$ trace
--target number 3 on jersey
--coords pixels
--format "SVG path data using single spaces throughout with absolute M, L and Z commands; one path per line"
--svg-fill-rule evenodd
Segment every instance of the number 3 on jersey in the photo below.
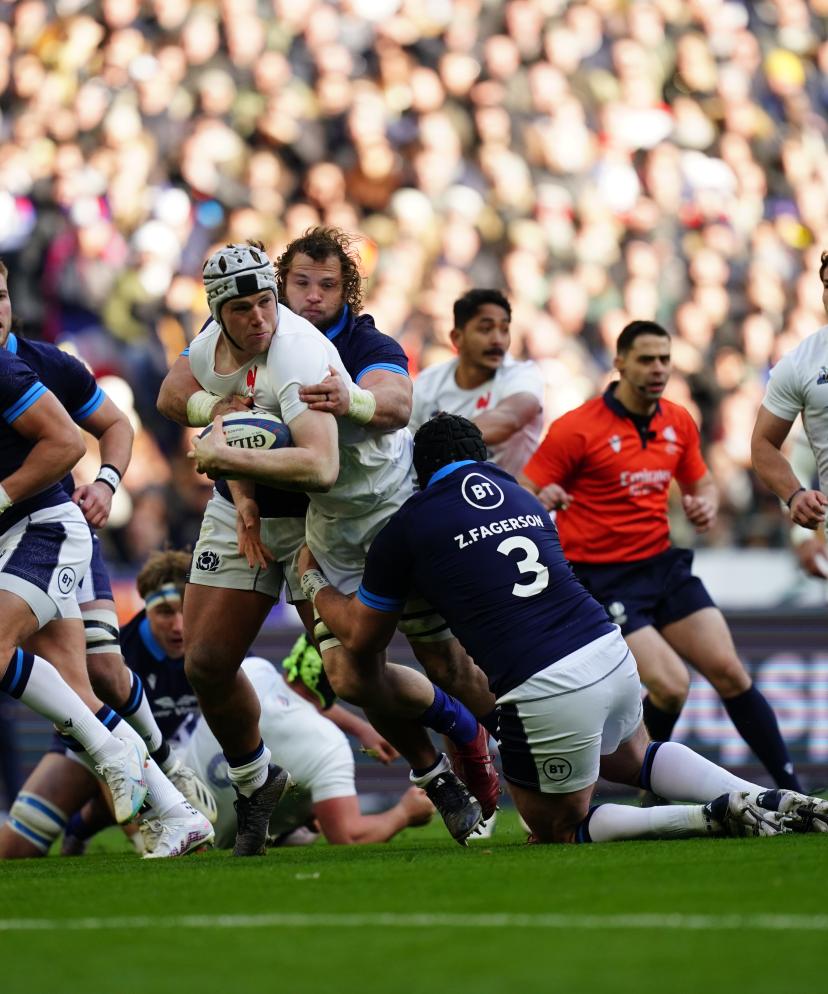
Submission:
M 525 553 L 525 557 L 514 561 L 520 572 L 532 574 L 534 579 L 521 583 L 516 583 L 512 588 L 512 595 L 519 597 L 530 597 L 543 591 L 549 583 L 549 572 L 548 567 L 539 562 L 539 550 L 536 544 L 528 538 L 513 536 L 500 543 L 497 547 L 497 552 L 508 557 L 513 551 L 518 550 Z

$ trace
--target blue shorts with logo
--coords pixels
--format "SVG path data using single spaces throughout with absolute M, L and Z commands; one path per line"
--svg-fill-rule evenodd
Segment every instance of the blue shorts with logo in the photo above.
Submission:
M 576 577 L 605 609 L 611 620 L 620 626 L 622 634 L 626 635 L 647 626 L 659 629 L 680 620 L 701 609 L 715 605 L 701 580 L 692 574 L 693 551 L 687 549 L 671 548 L 656 556 L 626 563 L 571 563 Z

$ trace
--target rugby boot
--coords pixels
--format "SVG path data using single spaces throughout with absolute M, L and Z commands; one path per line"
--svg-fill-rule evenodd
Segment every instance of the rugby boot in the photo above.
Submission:
M 123 748 L 115 758 L 96 765 L 96 770 L 106 782 L 111 792 L 116 821 L 121 824 L 129 822 L 141 808 L 147 795 L 147 786 L 144 770 L 148 762 L 148 754 L 144 743 L 130 740 L 123 740 Z
M 282 798 L 294 785 L 289 773 L 280 767 L 272 764 L 268 766 L 268 775 L 264 784 L 248 797 L 238 792 L 234 805 L 237 814 L 238 826 L 233 852 L 233 856 L 253 856 L 265 854 L 270 820 L 273 810 Z
M 749 801 L 747 792 L 733 791 L 715 798 L 702 807 L 710 834 L 736 836 L 769 836 L 790 833 L 791 829 L 788 825 L 786 817 L 778 812 L 766 810 Z
M 191 768 L 184 765 L 180 759 L 176 759 L 174 765 L 164 774 L 179 791 L 188 803 L 208 819 L 211 824 L 215 824 L 218 814 L 217 804 L 212 793 Z
M 174 817 L 164 816 L 143 821 L 139 827 L 145 843 L 144 859 L 174 858 L 211 846 L 215 838 L 214 830 L 206 817 L 187 803 L 184 815 Z
M 495 812 L 500 792 L 499 778 L 493 764 L 488 744 L 489 740 L 489 733 L 482 725 L 478 725 L 477 736 L 469 743 L 459 746 L 447 739 L 447 754 L 453 770 L 480 804 L 483 820 L 488 820 Z
M 467 838 L 482 821 L 482 813 L 480 805 L 476 799 L 472 797 L 461 780 L 449 769 L 433 777 L 423 788 L 427 795 L 438 811 L 451 835 L 460 845 L 467 846 Z
M 757 806 L 765 810 L 774 811 L 784 815 L 792 831 L 798 833 L 814 832 L 819 833 L 828 833 L 828 800 L 802 794 L 788 789 L 772 789 L 759 794 L 756 801 Z

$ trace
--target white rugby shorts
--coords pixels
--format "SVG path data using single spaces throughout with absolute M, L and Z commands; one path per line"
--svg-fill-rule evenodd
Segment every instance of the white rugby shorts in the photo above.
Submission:
M 59 505 L 35 511 L 0 536 L 0 588 L 14 593 L 26 602 L 37 618 L 40 629 L 55 618 L 81 618 L 76 593 L 81 580 L 88 572 L 92 551 L 92 543 L 90 529 L 79 508 L 71 500 Z
M 258 591 L 279 600 L 283 584 L 287 580 L 288 600 L 302 599 L 294 569 L 285 569 L 305 540 L 305 518 L 261 518 L 261 539 L 275 559 L 266 568 L 250 567 L 238 548 L 236 525 L 237 512 L 233 504 L 214 491 L 205 511 L 198 540 L 193 555 L 189 579 L 191 583 L 229 589 Z
M 505 779 L 525 788 L 551 794 L 576 792 L 595 783 L 598 778 L 601 756 L 611 754 L 634 734 L 642 718 L 641 689 L 635 658 L 617 629 L 549 666 L 498 699 L 500 726 L 500 751 Z

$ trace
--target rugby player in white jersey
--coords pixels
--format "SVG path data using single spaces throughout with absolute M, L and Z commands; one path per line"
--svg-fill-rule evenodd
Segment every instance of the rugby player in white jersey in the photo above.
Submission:
M 451 341 L 457 351 L 457 357 L 423 370 L 415 380 L 413 409 L 409 426 L 412 433 L 440 411 L 461 415 L 473 421 L 480 428 L 492 462 L 516 477 L 537 448 L 542 427 L 543 382 L 539 367 L 532 361 L 517 361 L 509 354 L 511 306 L 501 291 L 490 289 L 473 289 L 455 301 L 453 308 L 454 326 L 450 334 Z
M 825 527 L 828 484 L 828 325 L 824 325 L 784 356 L 772 370 L 766 393 L 757 415 L 751 442 L 753 466 L 761 481 L 787 505 L 793 524 L 812 530 Z M 816 460 L 819 489 L 804 486 L 781 449 L 796 419 L 801 414 L 807 438 Z M 819 273 L 823 291 L 823 306 L 828 313 L 828 252 L 822 252 Z
M 261 705 L 260 725 L 264 740 L 279 763 L 290 769 L 297 786 L 276 808 L 268 826 L 268 843 L 293 845 L 314 842 L 320 833 L 332 844 L 363 844 L 387 841 L 403 829 L 426 824 L 435 810 L 420 788 L 410 788 L 389 810 L 369 815 L 361 814 L 354 778 L 354 757 L 340 723 L 348 719 L 347 731 L 360 734 L 360 724 L 369 735 L 374 730 L 354 714 L 333 703 L 332 691 L 320 692 L 321 659 L 315 648 L 302 638 L 298 658 L 295 651 L 286 659 L 284 676 L 266 659 L 251 656 L 243 662 L 243 669 L 254 688 Z M 232 791 L 222 750 L 203 718 L 199 720 L 186 747 L 185 760 L 210 787 L 217 801 L 216 844 L 221 848 L 232 846 L 235 827 Z
M 227 447 L 219 417 L 210 435 L 193 443 L 198 468 L 214 478 L 239 477 L 272 487 L 304 491 L 311 497 L 305 524 L 307 539 L 345 586 L 357 584 L 368 543 L 387 517 L 412 492 L 411 438 L 407 431 L 373 431 L 349 418 L 311 408 L 298 397 L 301 384 L 319 384 L 334 370 L 352 392 L 354 384 L 334 345 L 312 325 L 277 302 L 275 272 L 261 246 L 232 245 L 218 251 L 205 263 L 204 278 L 213 319 L 189 348 L 189 366 L 197 391 L 189 390 L 189 421 L 206 393 L 211 409 L 217 397 L 252 396 L 253 406 L 277 414 L 290 427 L 293 446 L 259 453 Z M 225 619 L 237 610 L 244 615 L 243 632 L 262 623 L 281 584 L 251 600 L 249 578 L 241 579 L 237 589 L 190 583 L 185 600 L 186 666 L 206 719 L 227 755 L 230 779 L 238 792 L 239 829 L 233 853 L 243 856 L 262 853 L 271 810 L 287 788 L 287 774 L 269 766 L 270 756 L 258 730 L 259 700 L 238 667 L 249 645 L 226 645 L 233 634 Z M 456 839 L 464 839 L 480 821 L 480 809 L 434 749 L 422 723 L 466 740 L 477 735 L 477 723 L 465 708 L 410 668 L 385 665 L 384 655 L 357 660 L 330 637 L 322 643 L 326 669 L 338 694 L 370 710 L 371 721 L 431 783 L 430 794 Z M 209 545 L 214 539 L 232 545 L 235 538 L 235 511 L 222 522 L 208 510 L 196 554 L 196 565 L 220 566 L 220 555 Z M 279 552 L 278 533 L 267 544 Z M 286 542 L 281 559 L 296 548 Z M 233 485 L 233 497 L 240 495 L 240 485 Z

